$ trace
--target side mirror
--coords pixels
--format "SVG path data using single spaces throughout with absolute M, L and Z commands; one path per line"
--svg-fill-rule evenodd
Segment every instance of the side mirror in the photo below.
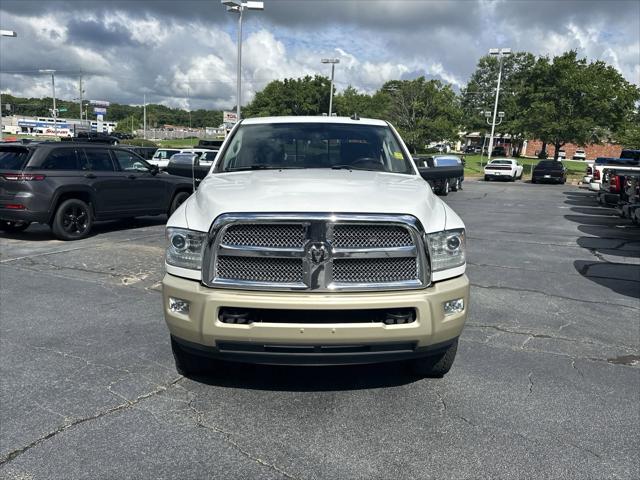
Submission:
M 151 165 L 151 167 L 150 171 L 152 175 L 157 175 L 159 172 L 159 167 L 156 165 Z

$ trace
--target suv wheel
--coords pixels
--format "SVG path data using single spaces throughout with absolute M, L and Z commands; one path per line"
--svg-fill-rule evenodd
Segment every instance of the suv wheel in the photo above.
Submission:
M 203 357 L 193 355 L 183 350 L 177 342 L 171 336 L 171 346 L 177 372 L 186 377 L 193 375 L 199 375 L 213 372 L 216 361 Z
M 55 214 L 52 224 L 52 229 L 55 236 L 62 240 L 76 240 L 86 237 L 89 233 L 92 227 L 93 219 L 91 209 L 89 205 L 83 201 L 78 199 L 69 199 L 62 202 L 59 206 Z
M 447 196 L 450 190 L 450 186 L 449 181 L 447 178 L 442 186 L 440 190 L 440 194 L 443 196 Z
M 0 223 L 0 229 L 10 233 L 17 232 L 21 232 L 25 230 L 30 226 L 31 222 L 25 221 L 1 220 Z
M 169 211 L 169 215 L 172 215 L 175 211 L 191 194 L 187 192 L 182 191 L 175 194 L 171 203 Z
M 456 339 L 447 349 L 444 353 L 434 356 L 425 357 L 417 359 L 411 361 L 411 367 L 413 372 L 419 376 L 429 378 L 442 378 L 452 367 L 457 351 L 458 340 Z

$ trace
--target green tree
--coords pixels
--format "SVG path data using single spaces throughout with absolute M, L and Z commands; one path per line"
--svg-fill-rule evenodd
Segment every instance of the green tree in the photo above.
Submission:
M 438 80 L 426 80 L 423 76 L 412 80 L 395 80 L 387 82 L 383 85 L 382 90 L 388 97 L 388 107 L 384 116 L 398 128 L 406 144 L 414 152 L 430 141 L 457 140 L 461 114 L 459 103 L 455 93 L 450 85 L 446 85 Z
M 640 111 L 636 110 L 633 114 L 630 115 L 630 118 L 626 125 L 618 132 L 616 139 L 624 148 L 631 149 L 640 149 Z
M 365 93 L 359 93 L 353 86 L 349 85 L 344 91 L 334 96 L 334 110 L 337 115 L 342 116 L 349 116 L 356 114 L 361 117 L 378 118 L 384 117 L 389 107 L 390 97 L 381 91 L 377 92 L 373 95 L 369 95 Z
M 599 61 L 588 63 L 584 58 L 580 60 L 574 50 L 555 57 L 551 60 L 546 57 L 539 58 L 529 75 L 528 107 L 523 113 L 523 124 L 527 131 L 544 142 L 553 144 L 555 148 L 555 156 L 557 160 L 560 148 L 567 143 L 582 145 L 613 140 L 631 124 L 631 119 L 635 111 L 635 104 L 640 98 L 640 89 L 625 80 L 623 76 L 613 67 Z
M 329 78 L 317 75 L 294 79 L 275 80 L 269 83 L 262 91 L 258 92 L 252 102 L 243 109 L 243 117 L 286 115 L 319 115 L 328 112 L 330 85 Z
M 501 85 L 498 107 L 498 111 L 505 111 L 505 116 L 498 129 L 502 132 L 511 134 L 515 152 L 519 152 L 527 133 L 523 119 L 523 111 L 528 107 L 528 81 L 529 73 L 534 65 L 536 60 L 534 55 L 528 52 L 516 52 L 509 56 L 503 57 L 503 63 Z M 488 132 L 490 128 L 487 124 L 485 118 L 480 112 L 485 111 L 493 112 L 499 67 L 499 59 L 491 55 L 487 55 L 480 58 L 478 64 L 467 85 L 461 92 L 461 105 L 465 128 L 470 131 Z

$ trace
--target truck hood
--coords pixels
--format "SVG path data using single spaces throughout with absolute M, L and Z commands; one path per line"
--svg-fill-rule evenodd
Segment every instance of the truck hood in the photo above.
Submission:
M 464 226 L 457 215 L 432 193 L 430 185 L 419 176 L 354 170 L 302 169 L 298 170 L 272 170 L 239 172 L 209 175 L 201 182 L 196 193 L 180 206 L 168 221 L 168 226 L 183 227 L 200 231 L 208 231 L 215 218 L 224 213 L 298 213 L 302 212 L 319 213 L 371 213 L 408 214 L 417 217 L 427 232 L 441 231 L 447 228 L 460 228 Z

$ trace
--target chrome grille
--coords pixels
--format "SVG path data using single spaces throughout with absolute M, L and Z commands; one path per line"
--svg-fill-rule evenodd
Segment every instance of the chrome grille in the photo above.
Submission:
M 416 280 L 418 275 L 417 260 L 414 256 L 406 258 L 386 258 L 364 259 L 336 259 L 333 263 L 333 281 L 340 283 L 390 283 Z
M 261 282 L 284 283 L 298 283 L 303 281 L 303 270 L 302 259 L 293 259 L 258 257 L 240 257 L 220 256 L 217 260 L 217 272 L 219 277 L 229 280 L 235 280 Z
M 339 224 L 334 227 L 332 245 L 336 248 L 383 248 L 409 246 L 413 246 L 413 241 L 409 232 L 406 228 L 400 226 L 390 225 L 367 225 Z
M 360 215 L 311 213 L 307 214 L 228 214 L 220 216 L 212 226 L 204 252 L 202 279 L 206 286 L 215 287 L 266 290 L 339 291 L 394 290 L 421 288 L 430 285 L 430 271 L 427 251 L 423 243 L 423 231 L 415 218 L 407 215 Z
M 242 224 L 238 225 L 233 225 L 226 230 L 221 243 L 226 245 L 235 246 L 246 246 L 269 247 L 284 248 L 288 247 L 293 248 L 297 247 L 300 248 L 304 245 L 305 239 L 305 230 L 304 225 L 296 224 Z

